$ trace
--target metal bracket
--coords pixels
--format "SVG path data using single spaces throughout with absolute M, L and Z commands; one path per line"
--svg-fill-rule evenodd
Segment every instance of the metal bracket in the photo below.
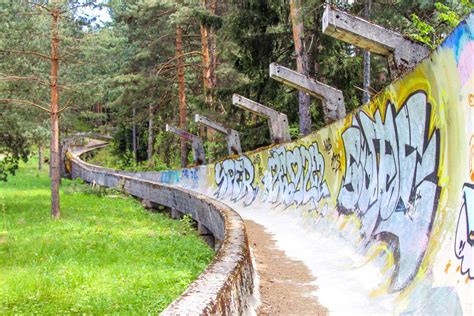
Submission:
M 227 146 L 229 155 L 236 154 L 240 154 L 242 153 L 239 134 L 237 131 L 226 127 L 216 122 L 210 120 L 206 117 L 196 114 L 195 117 L 195 122 L 200 123 L 221 133 L 226 135 Z
M 400 76 L 404 71 L 413 67 L 421 60 L 429 54 L 430 50 L 427 46 L 417 43 L 407 38 L 402 35 L 375 24 L 337 9 L 329 5 L 326 5 L 322 21 L 322 29 L 323 33 L 377 54 L 388 56 L 390 69 L 392 79 Z
M 326 123 L 330 123 L 334 121 L 345 117 L 346 113 L 344 99 L 342 91 L 327 85 L 290 69 L 274 63 L 270 64 L 270 77 L 278 81 L 314 96 L 322 101 L 325 119 Z
M 197 136 L 187 132 L 179 128 L 166 124 L 166 131 L 169 132 L 173 133 L 178 136 L 192 143 L 192 146 L 194 163 L 198 165 L 201 165 L 206 163 L 204 147 L 203 148 L 203 143 L 201 138 Z
M 239 95 L 235 94 L 234 93 L 232 101 L 233 105 L 249 111 L 259 116 L 267 118 L 269 126 L 270 131 L 270 135 L 273 143 L 281 143 L 291 141 L 289 130 L 287 115 L 279 112 L 270 108 Z

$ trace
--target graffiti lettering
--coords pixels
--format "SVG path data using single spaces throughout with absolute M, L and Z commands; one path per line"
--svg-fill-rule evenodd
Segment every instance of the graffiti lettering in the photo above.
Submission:
M 291 150 L 281 147 L 271 150 L 268 160 L 268 167 L 262 180 L 265 190 L 263 196 L 263 201 L 267 201 L 272 203 L 281 202 L 288 206 L 294 203 L 298 205 L 309 203 L 311 201 L 315 207 L 322 198 L 329 196 L 329 190 L 324 177 L 325 168 L 324 159 L 319 151 L 317 143 L 314 143 L 308 148 L 301 146 L 296 147 Z
M 250 159 L 245 156 L 243 156 L 237 159 L 227 159 L 215 165 L 215 179 L 218 189 L 213 195 L 218 198 L 230 198 L 230 200 L 235 202 L 245 198 L 244 202 L 245 206 L 251 204 L 255 199 L 259 189 L 254 184 L 255 176 L 254 167 Z
M 461 273 L 468 275 L 470 279 L 474 279 L 474 185 L 470 184 L 465 184 L 463 190 L 463 201 L 458 220 L 455 241 L 455 253 L 457 258 L 461 260 Z
M 379 110 L 374 113 L 373 119 L 363 112 L 353 116 L 352 126 L 345 130 L 342 136 L 345 150 L 346 167 L 337 201 L 338 212 L 345 214 L 358 214 L 362 223 L 361 233 L 369 242 L 373 240 L 383 240 L 391 246 L 397 262 L 391 286 L 394 291 L 404 288 L 415 275 L 426 250 L 439 195 L 438 178 L 439 154 L 440 150 L 438 129 L 429 136 L 431 107 L 427 102 L 427 98 L 424 92 L 417 92 L 410 96 L 397 114 L 394 104 L 387 103 L 384 121 Z M 417 245 L 413 246 L 414 241 Z
M 341 166 L 341 162 L 340 161 L 341 155 L 338 153 L 333 153 L 331 159 L 331 166 L 333 171 L 339 171 Z
M 325 150 L 325 151 L 329 153 L 332 149 L 332 146 L 330 138 L 328 138 L 323 141 L 323 142 Z

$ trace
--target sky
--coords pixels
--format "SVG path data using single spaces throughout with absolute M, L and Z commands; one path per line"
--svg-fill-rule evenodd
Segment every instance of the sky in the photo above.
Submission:
M 102 8 L 95 8 L 87 6 L 88 7 L 84 7 L 78 8 L 78 15 L 86 17 L 91 18 L 95 17 L 97 19 L 95 22 L 101 25 L 112 20 L 108 12 L 108 9 L 104 7 Z M 104 1 L 96 1 L 97 4 L 106 2 Z

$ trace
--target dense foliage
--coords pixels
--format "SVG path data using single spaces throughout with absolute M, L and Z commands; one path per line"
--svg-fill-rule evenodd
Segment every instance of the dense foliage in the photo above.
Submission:
M 185 129 L 204 138 L 208 160 L 220 159 L 226 152 L 224 137 L 193 123 L 194 113 L 204 115 L 240 132 L 243 150 L 251 150 L 271 143 L 266 120 L 231 106 L 232 93 L 237 93 L 288 114 L 292 136 L 299 137 L 297 91 L 268 78 L 268 65 L 273 62 L 297 69 L 288 1 L 226 0 L 176 1 L 112 0 L 107 1 L 59 1 L 64 9 L 61 20 L 61 104 L 70 106 L 62 115 L 61 130 L 63 135 L 77 131 L 96 131 L 113 134 L 115 141 L 113 147 L 122 167 L 166 169 L 180 166 L 180 148 L 178 138 L 164 131 L 166 122 L 179 127 L 178 76 L 178 63 L 185 67 L 184 85 L 186 118 Z M 11 50 L 48 53 L 49 19 L 28 1 L 3 1 L 0 11 L 0 25 L 4 31 L 0 46 L 0 99 L 28 99 L 48 104 L 48 87 L 49 65 L 36 56 L 13 54 Z M 363 53 L 360 49 L 321 34 L 322 0 L 303 1 L 304 45 L 308 58 L 310 76 L 344 91 L 347 112 L 360 106 L 363 92 Z M 371 2 L 370 20 L 435 47 L 474 6 L 469 0 L 433 1 L 380 0 Z M 38 144 L 30 130 L 37 126 L 45 126 L 47 115 L 25 105 L 1 103 L 1 120 L 9 120 L 2 128 L 11 135 L 2 139 L 0 149 L 5 157 L 0 170 L 14 170 L 18 158 L 26 156 L 28 144 Z M 372 55 L 371 78 L 369 92 L 375 94 L 388 84 L 390 76 L 385 58 Z M 75 7 L 85 3 L 107 5 L 111 20 L 102 24 L 81 14 Z M 312 98 L 311 113 L 312 129 L 316 130 L 324 124 L 321 102 Z M 340 0 L 331 3 L 360 16 L 368 0 L 349 2 Z M 177 57 L 176 28 L 182 29 L 183 55 Z M 13 74 L 18 80 L 6 79 Z M 40 4 L 47 1 L 34 1 Z

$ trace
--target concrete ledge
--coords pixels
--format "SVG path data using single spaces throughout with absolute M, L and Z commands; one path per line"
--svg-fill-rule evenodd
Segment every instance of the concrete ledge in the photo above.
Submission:
M 163 311 L 162 315 L 220 314 L 224 315 L 245 313 L 253 308 L 254 272 L 246 233 L 243 221 L 235 211 L 223 203 L 186 189 L 149 181 L 122 174 L 118 171 L 89 164 L 80 159 L 79 155 L 100 147 L 96 144 L 91 147 L 83 147 L 68 151 L 66 156 L 67 164 L 70 169 L 71 178 L 80 178 L 87 182 L 107 187 L 116 188 L 135 196 L 157 204 L 163 205 L 189 215 L 212 234 L 220 246 L 213 261 L 207 268 L 185 291 L 180 297 L 173 302 Z
M 340 10 L 335 7 L 330 5 L 326 5 L 322 21 L 322 32 L 325 34 L 354 45 L 374 53 L 387 56 L 391 73 L 393 79 L 397 78 L 407 70 L 412 68 L 420 61 L 430 54 L 431 50 L 426 46 L 409 39 L 398 33 L 389 30 L 363 19 Z

